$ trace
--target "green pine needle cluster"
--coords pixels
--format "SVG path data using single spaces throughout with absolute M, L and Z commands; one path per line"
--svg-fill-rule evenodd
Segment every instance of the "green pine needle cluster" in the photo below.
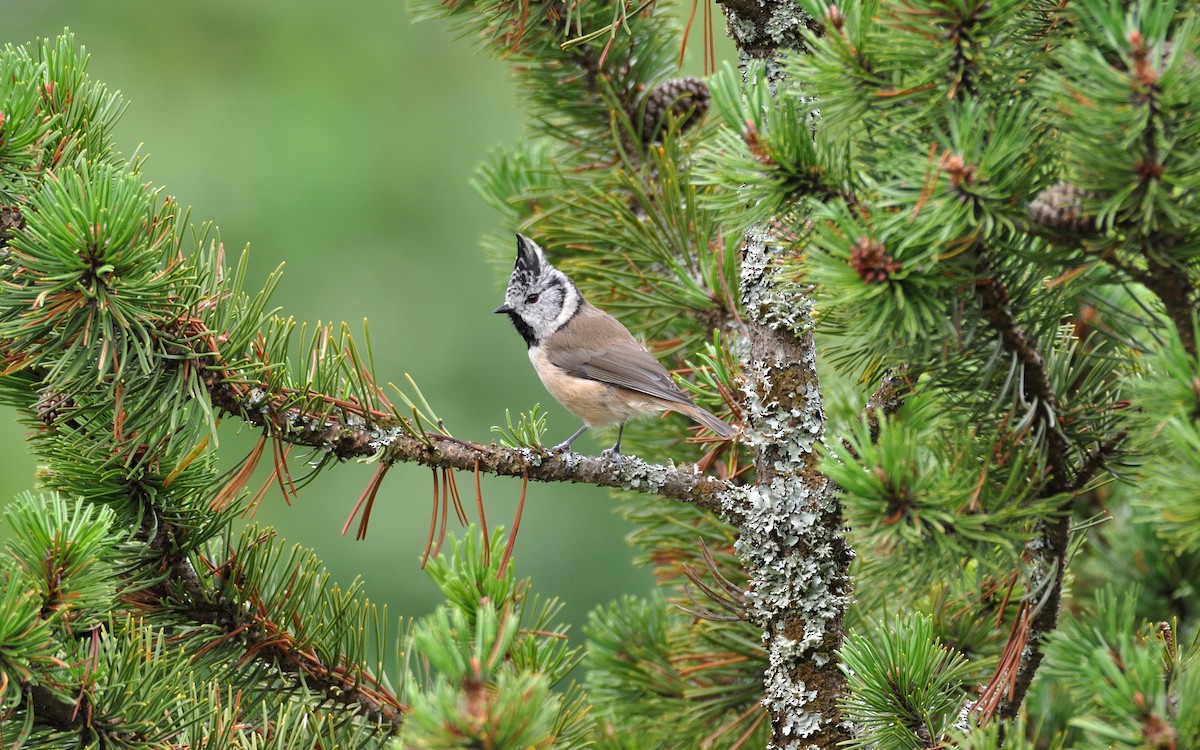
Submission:
M 501 445 L 512 448 L 526 448 L 543 449 L 543 437 L 546 431 L 546 415 L 539 412 L 540 404 L 535 404 L 528 413 L 520 412 L 514 424 L 510 411 L 506 409 L 506 426 L 492 426 L 492 431 L 500 436 Z
M 876 628 L 851 636 L 842 650 L 845 671 L 849 677 L 850 688 L 844 709 L 846 718 L 862 725 L 865 733 L 851 747 L 921 748 L 930 746 L 933 738 L 945 736 L 956 719 L 964 697 L 962 687 L 972 672 L 965 658 L 942 644 L 934 636 L 932 619 L 917 612 L 888 628 Z
M 995 573 L 1015 567 L 1022 547 L 1033 532 L 1033 520 L 1054 512 L 1055 499 L 1035 496 L 1027 482 L 1028 473 L 1043 471 L 1042 459 L 1019 447 L 1006 465 L 992 468 L 993 474 L 986 483 L 960 466 L 985 466 L 989 456 L 972 453 L 1002 441 L 1004 435 L 980 436 L 980 440 L 965 443 L 951 439 L 955 423 L 946 405 L 931 395 L 910 398 L 894 417 L 880 419 L 873 429 L 864 419 L 847 437 L 842 447 L 830 446 L 828 459 L 823 463 L 824 472 L 845 491 L 845 516 L 863 550 L 893 558 L 897 564 L 909 559 L 912 567 L 902 568 L 898 579 L 923 588 L 940 579 L 945 571 L 972 560 Z
M 589 745 L 593 727 L 587 699 L 576 685 L 567 682 L 567 675 L 582 659 L 581 649 L 568 643 L 566 628 L 554 621 L 562 606 L 556 599 L 544 600 L 532 595 L 529 580 L 516 580 L 511 564 L 500 570 L 505 535 L 497 529 L 485 551 L 472 526 L 461 540 L 453 540 L 447 553 L 432 561 L 427 571 L 446 598 L 446 603 L 414 627 L 409 665 L 417 674 L 408 678 L 421 687 L 412 691 L 413 701 L 402 738 L 407 747 L 452 749 L 464 747 L 581 748 Z
M 1139 590 L 1119 591 L 1109 586 L 1099 590 L 1092 606 L 1066 621 L 1054 635 L 1045 666 L 1047 678 L 1054 679 L 1069 696 L 1076 709 L 1068 724 L 1079 733 L 1081 745 L 1121 748 L 1168 747 L 1194 747 L 1200 735 L 1200 704 L 1190 698 L 1200 690 L 1200 642 L 1193 638 L 1190 643 L 1176 641 L 1179 622 L 1145 623 L 1134 614 Z

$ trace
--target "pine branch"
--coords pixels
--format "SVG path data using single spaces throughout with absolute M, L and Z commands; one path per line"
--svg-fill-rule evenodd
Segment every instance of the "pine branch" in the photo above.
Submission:
M 258 391 L 243 391 L 223 380 L 219 371 L 209 370 L 204 378 L 213 406 L 267 429 L 287 443 L 315 448 L 341 461 L 369 457 L 383 451 L 383 461 L 411 463 L 473 472 L 477 469 L 502 476 L 523 477 L 542 482 L 569 482 L 636 491 L 685 502 L 707 510 L 737 515 L 737 509 L 725 506 L 721 494 L 732 489 L 731 483 L 698 473 L 695 467 L 680 467 L 652 464 L 635 457 L 606 458 L 541 452 L 528 449 L 510 449 L 492 445 L 484 446 L 431 432 L 418 438 L 402 427 L 382 428 L 367 426 L 366 415 L 340 407 L 327 414 L 317 415 L 292 409 L 277 409 Z
M 228 638 L 240 638 L 247 656 L 253 655 L 293 679 L 293 683 L 345 707 L 356 707 L 364 717 L 393 735 L 399 733 L 408 709 L 378 683 L 376 677 L 343 663 L 327 664 L 316 651 L 295 648 L 286 623 L 272 622 L 262 606 L 248 610 L 240 603 L 220 597 L 206 596 L 184 604 L 190 617 L 199 623 L 210 623 L 220 627 L 228 634 L 213 640 L 216 644 Z M 217 577 L 238 571 L 238 562 L 231 556 L 210 573 Z M 175 566 L 172 571 L 175 575 L 183 574 L 186 581 L 197 574 L 190 564 Z
M 244 646 L 245 656 L 270 665 L 281 674 L 292 676 L 291 685 L 324 695 L 327 701 L 354 709 L 373 724 L 385 727 L 390 734 L 398 734 L 407 709 L 378 682 L 378 677 L 344 660 L 327 664 L 315 650 L 295 648 L 288 623 L 273 622 L 264 606 L 248 610 L 241 602 L 231 601 L 215 593 L 215 583 L 237 564 L 232 557 L 206 571 L 199 572 L 180 543 L 187 531 L 147 498 L 140 499 L 146 516 L 136 538 L 156 555 L 141 561 L 141 567 L 165 570 L 164 577 L 144 594 L 133 594 L 130 601 L 140 601 L 144 611 L 171 610 L 185 615 L 191 624 L 214 624 L 226 632 L 212 643 L 238 637 Z M 93 729 L 104 724 L 103 719 L 92 716 L 91 686 L 81 685 L 77 699 L 69 703 L 43 687 L 30 683 L 27 687 L 38 711 L 37 722 L 63 729 Z M 135 496 L 144 489 L 131 483 L 128 491 Z M 238 580 L 238 586 L 253 586 L 252 580 Z M 212 645 L 197 649 L 197 658 Z M 260 601 L 263 597 L 256 592 L 250 597 Z
M 1015 718 L 1044 655 L 1042 644 L 1057 626 L 1070 539 L 1070 503 L 1077 488 L 1076 472 L 1070 464 L 1068 441 L 1058 428 L 1058 398 L 1053 388 L 1045 360 L 1032 336 L 1019 325 L 1010 307 L 1008 290 L 981 255 L 983 278 L 974 288 L 982 304 L 982 316 L 998 333 L 1005 349 L 1016 357 L 1024 371 L 1025 400 L 1036 401 L 1035 422 L 1046 438 L 1048 479 L 1042 492 L 1044 497 L 1064 494 L 1058 513 L 1042 522 L 1037 538 L 1026 546 L 1033 561 L 1027 573 L 1027 591 L 1020 626 L 1014 625 L 1010 639 L 1019 638 L 1022 644 L 1015 669 L 997 669 L 992 681 L 1001 680 L 1009 687 L 998 705 L 998 714 L 1005 718 Z M 1032 597 L 1037 599 L 1037 606 L 1027 615 Z
M 983 316 L 999 335 L 1006 350 L 1015 355 L 1024 369 L 1025 392 L 1021 396 L 1031 402 L 1036 401 L 1037 414 L 1035 419 L 1045 432 L 1048 450 L 1048 468 L 1051 475 L 1047 487 L 1050 494 L 1066 491 L 1071 485 L 1074 472 L 1070 466 L 1068 441 L 1057 428 L 1058 415 L 1057 410 L 1058 399 L 1051 384 L 1046 362 L 1032 336 L 1018 324 L 1010 306 L 1008 290 L 985 260 L 981 260 L 981 272 L 984 278 L 974 286 L 982 305 Z

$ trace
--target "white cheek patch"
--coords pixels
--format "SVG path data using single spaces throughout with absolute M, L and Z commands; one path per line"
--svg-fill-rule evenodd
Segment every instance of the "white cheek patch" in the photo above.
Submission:
M 548 329 L 552 332 L 558 330 L 563 326 L 575 315 L 581 303 L 581 296 L 573 284 L 568 281 L 564 277 L 562 306 L 558 313 Z

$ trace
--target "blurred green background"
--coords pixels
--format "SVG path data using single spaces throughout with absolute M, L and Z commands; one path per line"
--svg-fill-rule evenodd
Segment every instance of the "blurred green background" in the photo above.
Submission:
M 117 130 L 118 149 L 147 156 L 143 174 L 191 209 L 191 222 L 215 221 L 230 257 L 251 246 L 251 288 L 283 261 L 287 270 L 274 302 L 300 321 L 349 321 L 356 335 L 369 318 L 379 380 L 398 382 L 409 372 L 456 436 L 486 442 L 508 407 L 514 414 L 539 402 L 550 414 L 550 441 L 565 439 L 579 424 L 544 393 L 508 320 L 490 312 L 500 302 L 507 271 L 484 262 L 478 239 L 499 223 L 467 183 L 487 151 L 521 137 L 521 119 L 507 66 L 476 52 L 472 41 L 454 38 L 444 23 L 413 24 L 400 1 L 380 0 L 353 3 L 295 2 L 113 3 L 0 0 L 5 43 L 21 44 L 70 29 L 91 56 L 89 74 L 122 93 L 130 104 Z M 440 600 L 418 565 L 428 528 L 431 494 L 429 470 L 398 464 L 383 483 L 365 542 L 339 531 L 375 467 L 348 463 L 329 470 L 287 507 L 276 489 L 268 495 L 254 520 L 275 526 L 287 541 L 313 547 L 342 585 L 362 575 L 370 598 L 387 604 L 390 615 L 420 616 Z M 536 591 L 565 599 L 564 618 L 578 627 L 590 609 L 625 592 L 645 593 L 652 587 L 650 572 L 632 567 L 626 532 L 606 489 L 531 484 L 515 557 L 518 575 L 532 577 Z M 13 413 L 6 409 L 1 420 L 0 503 L 35 485 L 35 467 Z M 483 485 L 489 521 L 510 526 L 520 482 L 486 477 Z M 222 466 L 231 467 L 256 437 L 228 430 L 222 444 Z M 593 454 L 604 446 L 588 435 L 576 445 Z M 470 476 L 461 476 L 460 487 L 470 490 Z

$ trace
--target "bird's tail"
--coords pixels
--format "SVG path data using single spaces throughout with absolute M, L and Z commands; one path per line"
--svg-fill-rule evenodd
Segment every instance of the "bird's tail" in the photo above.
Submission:
M 728 440 L 737 435 L 737 430 L 714 415 L 700 407 L 693 404 L 672 404 L 673 409 L 706 427 L 721 439 Z

